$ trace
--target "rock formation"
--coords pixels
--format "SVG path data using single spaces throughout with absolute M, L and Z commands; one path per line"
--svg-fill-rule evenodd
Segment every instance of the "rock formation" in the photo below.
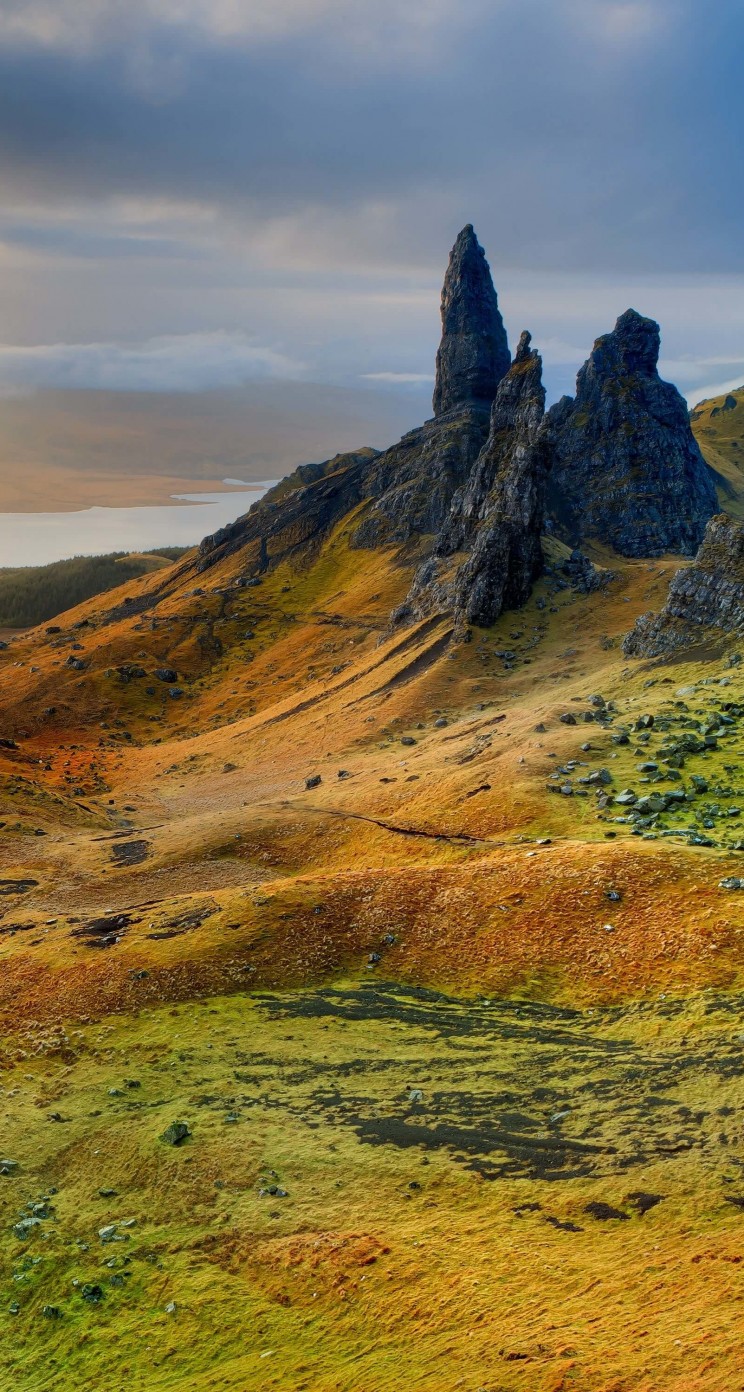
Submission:
M 470 623 L 489 626 L 504 610 L 524 605 L 544 565 L 540 538 L 544 529 L 545 489 L 549 455 L 549 441 L 542 426 L 545 394 L 541 378 L 541 358 L 530 347 L 530 334 L 522 334 L 514 364 L 501 383 L 493 406 L 489 438 L 474 468 L 472 477 L 452 510 L 451 524 L 446 528 L 442 546 L 469 545 L 470 554 L 457 573 L 454 589 L 456 617 Z
M 436 417 L 468 405 L 490 407 L 498 384 L 510 367 L 510 356 L 506 335 L 487 260 L 470 224 L 460 232 L 452 250 L 441 296 L 442 337 L 437 357 L 433 410 Z
M 645 657 L 665 655 L 696 644 L 729 636 L 744 637 L 744 523 L 721 513 L 710 520 L 706 529 L 704 539 L 692 565 L 677 572 L 671 583 L 666 603 L 659 614 L 648 613 L 640 617 L 624 641 L 623 650 L 628 656 Z
M 438 534 L 446 522 L 453 495 L 466 482 L 488 434 L 490 408 L 499 383 L 511 365 L 507 340 L 488 264 L 470 224 L 460 234 L 452 250 L 442 292 L 442 338 L 438 352 L 433 420 L 407 434 L 399 443 L 381 455 L 369 473 L 368 492 L 375 501 L 360 522 L 351 542 L 356 547 L 373 547 L 390 542 L 403 543 L 414 536 Z
M 692 556 L 701 542 L 706 524 L 718 507 L 713 478 L 692 435 L 686 404 L 674 386 L 662 381 L 657 371 L 660 337 L 658 324 L 630 309 L 618 319 L 614 331 L 598 339 L 589 358 L 578 374 L 576 399 L 565 397 L 550 411 L 550 432 L 554 440 L 549 507 L 559 526 L 573 543 L 589 537 L 609 544 L 626 556 L 657 556 L 670 551 Z
M 418 572 L 407 601 L 396 615 L 397 619 L 451 610 L 458 627 L 466 623 L 491 624 L 505 609 L 523 605 L 544 565 L 540 541 L 543 526 L 545 482 L 550 444 L 543 427 L 544 399 L 540 356 L 530 348 L 530 334 L 522 334 L 515 361 L 500 384 L 492 408 L 489 435 L 468 480 L 456 496 L 431 558 Z M 468 553 L 459 564 L 446 559 Z
M 405 435 L 399 443 L 377 457 L 367 474 L 366 495 L 372 501 L 354 532 L 351 543 L 355 548 L 369 548 L 391 543 L 404 543 L 414 537 L 429 538 L 429 544 L 445 523 L 454 494 L 467 479 L 488 434 L 488 412 L 482 408 L 467 407 L 444 418 L 432 420 Z

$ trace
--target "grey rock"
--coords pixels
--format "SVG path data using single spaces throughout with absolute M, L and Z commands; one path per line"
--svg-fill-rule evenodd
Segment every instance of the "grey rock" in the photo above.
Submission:
M 722 642 L 728 637 L 744 634 L 744 523 L 720 513 L 710 520 L 693 565 L 677 572 L 671 582 L 665 606 L 658 614 L 650 613 L 641 616 L 623 642 L 623 650 L 628 656 L 639 657 L 663 656 L 708 640 Z M 676 695 L 694 695 L 696 687 L 682 687 Z
M 181 1145 L 191 1134 L 190 1129 L 187 1123 L 180 1121 L 175 1121 L 170 1123 L 162 1134 L 160 1138 L 164 1143 L 173 1146 Z
M 22 1219 L 13 1226 L 13 1231 L 16 1237 L 22 1240 L 28 1240 L 35 1231 L 42 1225 L 42 1220 L 38 1217 L 35 1216 Z
M 540 538 L 543 527 L 545 479 L 548 462 L 547 443 L 541 432 L 544 404 L 540 356 L 530 348 L 530 334 L 522 334 L 514 362 L 498 386 L 491 413 L 489 434 L 467 480 L 455 495 L 434 547 L 434 554 L 419 568 L 405 604 L 394 614 L 394 620 L 452 612 L 459 637 L 467 636 L 467 624 L 491 625 L 505 609 L 520 607 L 528 599 L 534 580 L 541 574 L 544 564 Z M 514 660 L 515 653 L 502 652 L 505 663 Z
M 321 775 L 313 775 L 305 778 L 305 787 L 307 790 L 314 789 L 322 783 L 322 779 Z
M 550 410 L 548 420 L 553 442 L 553 463 L 549 491 L 549 509 L 560 527 L 574 543 L 586 537 L 600 539 L 627 556 L 658 556 L 670 551 L 693 556 L 718 505 L 713 477 L 692 434 L 686 403 L 675 387 L 662 381 L 657 371 L 660 337 L 658 324 L 630 309 L 618 319 L 613 331 L 597 340 L 589 358 L 578 374 L 575 398 L 565 397 Z
M 506 335 L 488 264 L 472 227 L 469 223 L 460 233 L 452 249 L 441 295 L 442 338 L 438 352 L 433 406 L 435 417 L 467 405 L 491 405 L 499 382 L 509 368 L 510 358 Z
M 369 501 L 349 541 L 352 549 L 369 549 L 392 543 L 402 544 L 424 535 L 434 539 L 446 522 L 453 496 L 467 480 L 488 435 L 489 422 L 488 407 L 482 404 L 467 406 L 430 421 L 405 435 L 400 442 L 378 456 L 368 465 L 363 482 L 363 495 Z

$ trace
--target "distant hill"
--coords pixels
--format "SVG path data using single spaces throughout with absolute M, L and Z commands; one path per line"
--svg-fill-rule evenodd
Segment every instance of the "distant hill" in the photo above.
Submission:
M 280 478 L 304 462 L 325 459 L 336 452 L 357 449 L 362 443 L 385 448 L 430 411 L 431 389 L 350 389 L 303 382 L 267 382 L 230 390 L 186 393 L 39 390 L 32 395 L 4 398 L 0 404 L 0 508 L 5 511 L 62 510 L 79 507 L 144 505 L 168 500 L 173 492 L 186 491 L 189 480 L 212 483 L 228 477 L 248 482 Z
M 720 477 L 718 481 L 721 502 L 727 511 L 738 517 L 744 517 L 744 386 L 726 394 L 700 402 L 690 413 L 692 429 L 705 459 Z
M 184 552 L 185 548 L 164 548 L 162 552 L 143 554 L 122 552 L 90 557 L 77 557 L 40 567 L 0 568 L 0 627 L 6 628 L 34 626 L 53 618 L 60 613 L 100 594 L 149 573 L 166 568 Z

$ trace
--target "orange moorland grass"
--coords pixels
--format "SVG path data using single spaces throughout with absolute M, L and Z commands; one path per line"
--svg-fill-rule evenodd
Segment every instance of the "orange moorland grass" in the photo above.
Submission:
M 642 793 L 670 728 L 702 722 L 742 695 L 744 680 L 716 649 L 669 664 L 628 663 L 617 642 L 637 614 L 660 603 L 675 561 L 625 563 L 597 554 L 616 579 L 589 597 L 538 587 L 526 609 L 456 645 L 446 620 L 388 628 L 411 574 L 392 552 L 352 553 L 342 526 L 307 567 L 282 563 L 256 588 L 242 588 L 236 555 L 201 575 L 188 559 L 62 617 L 59 624 L 16 638 L 0 658 L 1 751 L 0 942 L 7 1156 L 0 1269 L 8 1313 L 4 1356 L 12 1384 L 23 1389 L 215 1387 L 387 1392 L 397 1388 L 556 1392 L 714 1392 L 737 1385 L 742 1263 L 736 1085 L 744 898 L 720 885 L 740 869 L 734 801 L 741 750 L 735 726 L 689 759 L 684 771 L 720 791 L 665 813 L 655 839 L 643 840 L 600 799 L 603 786 Z M 158 1138 L 181 1115 L 193 1138 L 172 1149 Z M 713 798 L 727 809 L 710 847 L 703 828 Z M 593 719 L 590 694 L 614 703 L 614 725 Z M 153 677 L 154 667 L 176 668 L 176 683 Z M 38 1216 L 26 1239 L 14 1228 Z

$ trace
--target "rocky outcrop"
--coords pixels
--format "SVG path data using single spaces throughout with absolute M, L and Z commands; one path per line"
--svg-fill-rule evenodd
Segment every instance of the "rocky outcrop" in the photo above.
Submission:
M 367 496 L 367 481 L 370 468 L 376 458 L 375 451 L 365 449 L 358 452 L 338 456 L 322 465 L 303 466 L 269 492 L 243 516 L 202 541 L 198 549 L 196 567 L 200 573 L 240 550 L 245 575 L 257 576 L 290 556 L 309 558 L 314 555 L 335 524 Z
M 573 544 L 588 537 L 609 544 L 626 557 L 658 556 L 670 551 L 692 556 L 701 542 L 706 524 L 718 507 L 713 478 L 692 435 L 686 404 L 676 388 L 660 379 L 657 368 L 660 339 L 659 325 L 630 309 L 618 319 L 614 331 L 598 339 L 589 358 L 578 374 L 576 398 L 564 397 L 549 413 L 554 452 L 548 507 L 560 530 Z
M 452 612 L 457 628 L 469 623 L 489 625 L 506 609 L 520 607 L 529 596 L 532 585 L 544 567 L 540 538 L 543 527 L 545 483 L 549 457 L 549 442 L 543 426 L 544 402 L 540 356 L 530 348 L 530 334 L 521 337 L 514 363 L 499 386 L 492 409 L 489 434 L 470 477 L 453 500 L 451 510 L 435 546 L 435 554 L 419 569 L 405 605 L 397 611 L 396 618 L 419 617 L 435 612 Z
M 505 331 L 488 264 L 471 225 L 467 225 L 458 236 L 451 253 L 441 296 L 442 337 L 437 356 L 433 410 L 436 417 L 467 406 L 490 407 L 499 382 L 510 367 L 510 355 Z
M 499 387 L 494 403 L 488 440 L 475 466 L 472 478 L 452 511 L 452 525 L 446 528 L 443 542 L 450 547 L 455 542 L 469 546 L 470 553 L 457 572 L 454 588 L 455 620 L 486 626 L 494 622 L 504 610 L 522 607 L 544 566 L 541 538 L 544 527 L 546 477 L 549 465 L 549 440 L 543 424 L 545 394 L 541 378 L 541 358 L 530 347 L 530 335 L 525 333 L 521 338 L 515 362 Z
M 371 501 L 351 539 L 352 547 L 367 548 L 394 543 L 405 543 L 413 537 L 429 538 L 429 546 L 446 522 L 454 494 L 468 478 L 488 433 L 488 413 L 484 409 L 471 407 L 431 421 L 404 436 L 399 443 L 379 456 L 368 471 L 366 494 Z
M 677 573 L 672 580 L 665 606 L 658 614 L 651 613 L 641 616 L 623 642 L 623 650 L 628 656 L 645 657 L 662 656 L 699 643 L 731 636 L 744 638 L 744 524 L 722 513 L 708 523 L 703 542 L 693 564 Z
M 507 339 L 487 261 L 470 224 L 459 235 L 451 253 L 442 291 L 442 337 L 438 353 L 433 419 L 404 436 L 400 443 L 381 454 L 368 474 L 368 494 L 372 501 L 352 536 L 352 545 L 361 548 L 406 542 L 413 537 L 434 537 L 445 526 L 454 494 L 465 484 L 489 432 L 489 412 L 500 381 L 511 366 Z

